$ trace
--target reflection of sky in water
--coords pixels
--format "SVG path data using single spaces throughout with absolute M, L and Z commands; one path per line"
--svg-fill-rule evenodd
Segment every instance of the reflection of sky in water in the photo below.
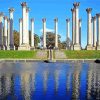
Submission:
M 32 99 L 39 100 L 72 100 L 70 99 L 78 100 L 78 99 L 83 100 L 90 99 L 88 100 L 93 100 L 100 99 L 100 69 L 99 64 L 89 63 L 91 64 L 83 63 L 84 64 L 78 63 L 73 63 L 69 64 L 65 63 L 52 63 L 48 64 L 44 63 L 37 62 L 39 63 L 33 62 L 35 63 L 1 63 L 0 66 L 0 99 L 6 100 L 4 99 L 11 100 L 34 100 Z

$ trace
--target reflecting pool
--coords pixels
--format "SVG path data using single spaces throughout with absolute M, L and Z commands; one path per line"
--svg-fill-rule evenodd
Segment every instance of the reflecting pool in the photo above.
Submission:
M 0 100 L 100 100 L 100 64 L 90 63 L 53 63 L 31 62 L 19 62 L 13 63 L 7 62 L 5 63 L 1 62 L 0 65 Z

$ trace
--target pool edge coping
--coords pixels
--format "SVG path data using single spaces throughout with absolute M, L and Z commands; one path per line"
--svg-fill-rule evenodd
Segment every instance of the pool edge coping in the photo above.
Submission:
M 43 62 L 44 60 L 48 60 L 46 59 L 0 59 L 0 62 Z M 54 59 L 52 60 L 50 61 L 52 62 L 93 62 L 97 59 Z

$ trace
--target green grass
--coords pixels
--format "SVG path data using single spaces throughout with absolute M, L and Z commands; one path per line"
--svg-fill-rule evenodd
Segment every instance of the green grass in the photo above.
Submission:
M 12 51 L 6 50 L 8 51 L 2 51 L 1 49 L 0 54 L 0 59 L 37 59 L 36 56 L 37 51 Z M 96 51 L 92 50 L 88 51 L 84 50 L 78 51 L 73 51 L 63 50 L 63 51 L 66 55 L 66 59 L 95 59 L 100 58 L 100 51 L 97 51 L 95 50 Z M 53 56 L 55 57 L 55 52 L 53 52 L 54 55 Z
M 4 58 L 9 58 L 18 59 L 16 58 L 21 59 L 31 59 L 36 57 L 36 52 L 38 51 L 11 51 L 7 50 L 9 51 L 0 51 L 0 59 L 4 59 L 2 58 L 6 59 Z
M 86 51 L 88 50 L 75 51 L 70 51 L 64 50 L 64 52 L 66 55 L 67 59 L 95 59 L 100 58 L 100 51 L 92 50 Z

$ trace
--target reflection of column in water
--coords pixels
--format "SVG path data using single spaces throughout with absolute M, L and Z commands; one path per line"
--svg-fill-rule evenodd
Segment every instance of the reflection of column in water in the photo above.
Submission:
M 91 67 L 89 67 L 88 74 L 87 87 L 87 99 L 91 99 L 91 90 L 92 86 L 91 88 L 92 84 L 92 72 L 93 74 L 92 69 L 92 64 L 90 65 Z
M 93 65 L 94 67 L 93 66 L 93 71 L 92 75 L 93 73 L 92 78 L 92 94 L 95 95 L 96 91 L 96 68 L 95 67 L 97 66 Z
M 67 91 L 69 91 L 70 90 L 71 80 L 72 71 L 70 69 L 69 72 L 67 76 Z
M 44 91 L 45 93 L 47 90 L 47 85 L 48 75 L 48 71 L 46 69 L 43 73 L 43 79 Z
M 30 100 L 30 73 L 26 72 L 21 74 L 21 79 L 22 89 L 24 97 L 25 100 Z
M 59 77 L 60 71 L 59 70 L 55 70 L 54 73 L 55 85 L 55 91 L 57 92 L 58 91 L 59 83 Z
M 1 82 L 2 80 L 1 79 L 2 75 L 0 73 L 0 96 L 2 93 L 2 89 Z
M 72 97 L 74 100 L 77 100 L 79 98 L 79 94 L 80 82 L 79 78 L 80 76 L 80 70 L 78 69 L 77 68 L 73 74 L 73 83 L 71 84 L 73 84 Z M 75 65 L 75 67 L 76 67 L 76 66 Z
M 2 93 L 2 97 L 5 97 L 7 94 L 6 93 L 5 80 L 6 76 L 5 78 L 5 74 L 3 74 L 1 78 L 2 82 L 1 80 L 1 87 Z
M 96 100 L 100 100 L 100 64 L 97 69 L 97 88 L 96 86 L 97 89 Z
M 10 85 L 11 83 L 10 92 L 13 96 L 14 94 L 14 82 L 15 74 L 11 74 L 11 81 Z
M 5 77 L 5 89 L 7 94 L 11 93 L 10 92 L 11 84 L 11 75 L 10 74 L 6 74 Z
M 30 76 L 30 82 L 31 94 L 34 90 L 35 92 L 35 76 L 36 72 L 34 71 L 33 71 Z
M 66 88 L 69 93 L 71 86 L 72 81 L 71 83 L 72 80 L 71 77 L 72 79 L 72 74 L 74 69 L 72 68 L 74 68 L 72 63 L 71 65 L 70 63 L 70 68 L 68 72 L 67 79 L 67 83 L 66 87 L 68 88 Z

